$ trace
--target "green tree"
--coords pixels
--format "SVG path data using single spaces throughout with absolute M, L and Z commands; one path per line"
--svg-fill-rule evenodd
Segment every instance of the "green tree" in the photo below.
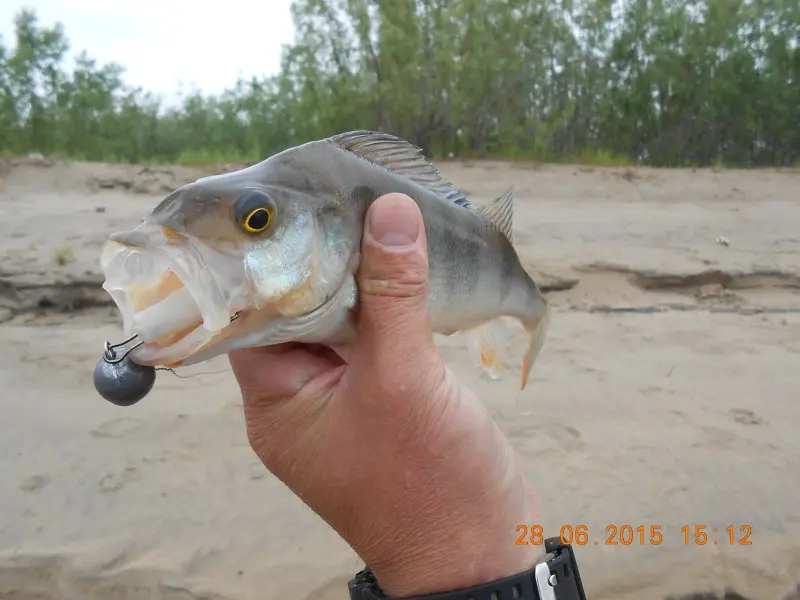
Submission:
M 176 108 L 166 108 L 155 95 L 126 85 L 121 65 L 102 65 L 81 53 L 73 70 L 65 69 L 68 43 L 62 26 L 42 27 L 32 11 L 22 10 L 15 19 L 13 44 L 0 40 L 0 152 L 60 154 L 84 160 L 180 162 L 256 161 L 287 147 L 348 129 L 369 128 L 393 132 L 423 147 L 429 154 L 456 156 L 519 156 L 550 160 L 638 161 L 656 165 L 795 165 L 800 157 L 800 4 L 792 0 L 294 0 L 292 8 L 296 40 L 283 50 L 280 71 L 272 76 L 240 81 L 216 97 L 190 90 Z

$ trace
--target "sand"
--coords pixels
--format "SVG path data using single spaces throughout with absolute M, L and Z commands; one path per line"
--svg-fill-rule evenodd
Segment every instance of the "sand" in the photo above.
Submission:
M 445 360 L 481 395 L 521 456 L 540 499 L 547 535 L 558 535 L 560 527 L 588 526 L 589 544 L 575 547 L 590 599 L 654 600 L 682 594 L 731 590 L 753 600 L 787 598 L 800 581 L 800 377 L 800 174 L 795 171 L 734 171 L 575 167 L 485 162 L 447 162 L 439 166 L 476 201 L 483 202 L 516 184 L 515 238 L 526 263 L 544 285 L 555 309 L 549 336 L 525 393 L 517 393 L 518 358 L 500 382 L 485 381 L 473 368 L 459 339 L 440 339 Z M 0 480 L 0 598 L 19 600 L 345 599 L 347 579 L 362 565 L 345 543 L 264 469 L 247 444 L 238 392 L 224 357 L 186 370 L 182 379 L 162 372 L 150 397 L 127 409 L 108 404 L 95 393 L 90 379 L 104 340 L 120 340 L 120 323 L 100 285 L 97 256 L 107 233 L 130 227 L 170 190 L 198 174 L 189 170 L 64 163 L 25 159 L 0 164 Z M 646 543 L 606 545 L 607 527 L 644 526 Z M 685 542 L 682 527 L 707 526 L 706 545 Z M 650 526 L 661 526 L 662 545 L 648 544 Z M 524 339 L 515 333 L 513 355 L 521 358 Z M 729 541 L 726 527 L 734 527 L 736 544 Z M 750 545 L 738 544 L 748 530 Z

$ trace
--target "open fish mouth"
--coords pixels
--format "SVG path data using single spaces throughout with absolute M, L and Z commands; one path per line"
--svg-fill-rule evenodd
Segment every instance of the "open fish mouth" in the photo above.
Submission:
M 209 254 L 208 250 L 168 229 L 143 225 L 137 229 L 112 235 L 105 244 L 101 257 L 101 265 L 105 278 L 103 287 L 112 298 L 120 311 L 126 336 L 136 335 L 142 344 L 131 353 L 131 358 L 139 364 L 150 365 L 178 366 L 188 357 L 205 347 L 224 329 L 229 325 L 236 310 L 231 310 L 230 298 L 226 298 L 205 257 Z M 229 257 L 225 262 L 234 262 Z

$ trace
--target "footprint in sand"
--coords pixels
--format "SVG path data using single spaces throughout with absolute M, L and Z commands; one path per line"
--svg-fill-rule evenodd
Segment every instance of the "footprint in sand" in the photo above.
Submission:
M 19 487 L 22 491 L 31 492 L 39 490 L 47 486 L 51 481 L 51 476 L 44 474 L 37 474 L 23 480 L 19 485 Z
M 686 414 L 686 413 L 676 409 L 669 409 L 667 412 L 681 420 L 683 422 L 689 422 L 690 420 Z
M 128 467 L 118 473 L 110 473 L 104 476 L 98 483 L 97 487 L 100 492 L 114 492 L 120 490 L 127 484 L 141 479 L 141 472 L 135 467 Z
M 737 422 L 744 425 L 756 425 L 763 424 L 765 421 L 750 410 L 738 408 L 732 408 L 728 414 Z
M 698 429 L 702 434 L 702 439 L 691 444 L 691 447 L 696 448 L 701 447 L 712 448 L 716 450 L 733 451 L 741 452 L 748 456 L 752 456 L 754 451 L 762 451 L 766 449 L 773 450 L 777 449 L 777 446 L 769 442 L 764 442 L 758 441 L 739 435 L 733 430 L 712 426 L 699 426 Z
M 114 438 L 123 437 L 133 432 L 138 429 L 143 425 L 143 420 L 125 417 L 122 417 L 103 422 L 98 426 L 90 430 L 90 435 L 97 437 L 109 437 Z
M 506 432 L 510 438 L 529 443 L 531 449 L 540 452 L 557 450 L 570 452 L 583 450 L 584 445 L 580 431 L 572 427 L 550 422 L 543 427 L 542 421 L 535 421 L 512 425 Z
M 581 435 L 580 431 L 572 427 L 563 425 L 554 424 L 549 427 L 546 432 L 547 435 L 552 438 L 560 445 L 564 445 L 574 449 L 578 443 L 582 446 Z

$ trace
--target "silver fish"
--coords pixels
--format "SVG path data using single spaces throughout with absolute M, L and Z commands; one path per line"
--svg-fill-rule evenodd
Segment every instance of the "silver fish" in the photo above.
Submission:
M 236 349 L 295 341 L 333 345 L 346 344 L 354 334 L 353 310 L 359 300 L 356 280 L 363 223 L 367 209 L 376 198 L 391 192 L 407 194 L 419 205 L 425 223 L 430 265 L 429 290 L 430 319 L 433 331 L 444 334 L 466 331 L 469 352 L 476 364 L 493 378 L 499 377 L 505 332 L 501 317 L 517 318 L 530 338 L 520 369 L 522 390 L 543 344 L 550 319 L 549 304 L 520 262 L 512 238 L 513 187 L 485 206 L 473 206 L 422 154 L 420 149 L 397 137 L 381 132 L 353 131 L 293 147 L 242 170 L 199 179 L 174 191 L 156 206 L 134 230 L 112 234 L 103 249 L 101 263 L 106 279 L 104 286 L 119 308 L 127 335 L 137 334 L 143 343 L 130 356 L 141 365 L 176 367 L 198 363 Z

